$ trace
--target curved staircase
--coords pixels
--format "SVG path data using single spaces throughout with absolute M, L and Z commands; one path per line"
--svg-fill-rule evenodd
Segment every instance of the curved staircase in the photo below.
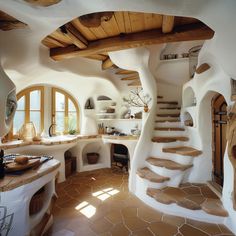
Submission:
M 177 101 L 165 101 L 162 96 L 159 96 L 157 104 L 157 119 L 155 122 L 155 126 L 152 141 L 153 148 L 150 152 L 150 157 L 147 158 L 145 162 L 145 166 L 137 170 L 137 189 L 136 191 L 137 195 L 145 201 L 151 201 L 153 206 L 155 205 L 154 200 L 159 206 L 169 205 L 173 206 L 174 203 L 178 210 L 180 209 L 186 210 L 190 218 L 195 214 L 194 211 L 198 211 L 198 216 L 192 218 L 199 218 L 211 221 L 222 221 L 228 215 L 217 196 L 208 188 L 206 184 L 187 183 L 188 177 L 194 164 L 194 158 L 205 158 L 201 156 L 202 152 L 186 144 L 190 137 L 187 137 L 184 127 L 180 121 L 180 108 Z M 170 207 L 169 211 L 173 211 Z

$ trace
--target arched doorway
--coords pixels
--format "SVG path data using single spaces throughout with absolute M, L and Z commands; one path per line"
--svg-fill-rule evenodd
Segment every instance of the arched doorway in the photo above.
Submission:
M 223 186 L 224 170 L 224 156 L 226 145 L 226 139 L 227 117 L 227 104 L 224 98 L 221 94 L 218 94 L 213 97 L 212 102 L 212 115 L 213 137 L 212 142 L 213 156 L 213 170 L 212 177 L 213 181 L 222 186 Z

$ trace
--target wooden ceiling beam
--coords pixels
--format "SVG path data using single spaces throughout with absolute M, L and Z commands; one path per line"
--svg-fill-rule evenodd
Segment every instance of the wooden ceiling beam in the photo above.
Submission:
M 107 59 L 107 56 L 100 54 L 95 54 L 93 55 L 87 56 L 86 58 L 92 59 L 96 60 L 103 61 Z
M 137 74 L 137 75 L 139 74 L 135 71 L 125 70 L 123 69 L 118 71 L 114 74 L 120 75 L 124 75 Z
M 59 47 L 65 47 L 66 45 L 62 43 L 61 42 L 56 40 L 55 38 L 48 36 L 42 40 L 42 43 L 46 46 L 50 48 Z
M 114 64 L 109 57 L 107 59 L 102 62 L 102 70 L 105 70 L 110 68 L 113 67 Z
M 174 26 L 174 22 L 175 18 L 174 16 L 164 15 L 163 14 L 162 28 L 162 32 L 165 33 L 169 33 L 173 30 Z
M 62 0 L 23 0 L 29 3 L 37 6 L 41 6 L 45 7 L 53 5 L 58 3 Z
M 50 56 L 55 60 L 61 60 L 78 56 L 88 56 L 92 54 L 97 54 L 105 52 L 114 51 L 145 46 L 146 45 L 160 44 L 165 43 L 185 41 L 200 40 L 204 40 L 212 38 L 215 32 L 202 23 L 195 23 L 197 24 L 183 25 L 175 27 L 171 33 L 162 33 L 162 30 L 159 29 L 142 32 L 134 33 L 107 38 L 94 41 L 89 43 L 88 47 L 86 49 L 80 50 L 76 47 L 72 46 L 69 46 L 65 48 L 52 48 L 50 51 Z
M 130 76 L 121 78 L 122 81 L 130 81 L 139 79 L 139 76 L 137 75 L 133 75 L 135 76 Z
M 72 43 L 78 47 L 78 48 L 83 49 L 87 48 L 88 42 L 80 33 L 72 24 L 69 23 L 65 25 L 64 34 L 71 39 Z
M 138 87 L 142 86 L 141 82 L 138 78 L 138 80 L 132 82 L 127 85 L 129 86 L 137 86 Z

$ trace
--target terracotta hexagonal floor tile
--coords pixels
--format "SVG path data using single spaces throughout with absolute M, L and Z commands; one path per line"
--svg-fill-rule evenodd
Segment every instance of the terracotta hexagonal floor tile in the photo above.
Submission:
M 137 207 L 127 207 L 123 209 L 122 208 L 121 213 L 124 218 L 131 217 L 136 217 L 137 215 Z
M 172 215 L 168 215 L 164 214 L 162 220 L 164 222 L 172 225 L 177 226 L 179 227 L 185 223 L 185 218 L 180 217 Z
M 168 204 L 175 203 L 176 201 L 173 197 L 166 194 L 162 192 L 158 194 L 157 194 L 154 196 L 155 200 L 159 202 L 164 204 Z
M 218 197 L 208 186 L 204 185 L 205 186 L 201 186 L 201 189 L 202 195 L 206 198 L 218 199 Z
M 218 225 L 220 229 L 223 234 L 234 235 L 225 225 L 221 224 Z
M 175 235 L 178 231 L 178 228 L 177 227 L 167 223 L 163 222 L 153 222 L 155 223 L 151 223 L 149 227 L 152 232 L 156 235 L 161 236 L 171 236 Z M 188 236 L 190 236 L 189 234 Z
M 138 209 L 138 217 L 145 221 L 150 222 L 154 222 L 161 221 L 161 220 L 163 213 L 159 212 L 148 207 L 141 207 L 139 208 Z
M 220 216 L 227 217 L 228 215 L 228 213 L 224 208 L 220 200 L 218 199 L 207 199 L 207 200 L 203 202 L 201 206 L 202 206 L 202 210 L 203 210 L 209 214 Z
M 100 218 L 102 219 L 99 219 L 95 221 L 92 223 L 90 223 L 90 227 L 94 232 L 98 234 L 106 232 L 108 232 L 112 226 L 112 224 L 105 219 L 104 218 Z
M 146 222 L 137 217 L 127 217 L 129 218 L 124 218 L 124 223 L 127 228 L 131 231 L 138 231 L 143 229 L 147 227 L 149 224 Z
M 204 232 L 189 225 L 185 224 L 178 230 L 182 233 L 183 236 L 208 236 L 208 234 L 204 233 Z
M 185 197 L 185 198 L 194 202 L 198 204 L 202 204 L 205 200 L 205 196 L 204 198 L 202 195 L 189 195 Z
M 123 223 L 122 223 L 115 225 L 111 230 L 110 232 L 112 236 L 126 236 L 130 235 L 130 231 L 125 227 Z
M 194 202 L 187 199 L 182 199 L 184 200 L 177 201 L 177 205 L 178 205 L 187 209 L 194 210 L 200 210 L 201 208 L 202 207 L 198 204 Z
M 121 212 L 116 210 L 117 211 L 112 211 L 105 215 L 105 218 L 112 223 L 115 224 L 122 222 L 122 217 Z
M 148 229 L 144 229 L 144 230 L 133 232 L 132 236 L 153 236 L 153 232 L 152 234 Z
M 220 228 L 217 226 L 219 225 L 207 223 L 202 222 L 189 219 L 187 219 L 187 224 L 188 224 L 196 228 L 200 229 L 205 232 L 209 234 L 214 235 L 221 234 Z
M 183 191 L 189 195 L 198 194 L 202 193 L 200 192 L 200 188 L 199 187 L 191 186 L 189 187 L 181 188 Z
M 169 187 L 167 187 L 167 188 L 163 190 L 163 194 L 164 193 L 167 195 L 171 196 L 171 198 L 175 199 L 177 201 L 181 200 L 188 195 L 185 192 L 179 188 Z

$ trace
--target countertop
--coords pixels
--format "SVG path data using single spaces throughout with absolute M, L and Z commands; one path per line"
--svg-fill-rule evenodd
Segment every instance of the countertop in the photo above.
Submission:
M 40 141 L 29 141 L 17 140 L 11 141 L 1 144 L 0 145 L 0 149 L 4 149 L 4 150 L 16 148 L 31 145 L 43 145 L 47 146 L 63 144 L 72 143 L 82 140 L 101 138 L 107 139 L 122 140 L 136 140 L 140 137 L 139 136 L 135 136 L 129 135 L 125 136 L 105 135 L 71 135 L 73 136 L 68 135 L 64 135 L 62 136 L 57 136 L 46 138 L 44 138 Z
M 60 164 L 59 160 L 53 159 L 46 162 L 41 165 L 36 169 L 31 169 L 26 171 L 26 172 L 21 175 L 12 175 L 8 174 L 1 180 L 0 181 L 0 192 L 4 192 L 9 191 L 16 188 L 32 182 L 38 179 L 43 176 L 48 174 L 59 168 Z

